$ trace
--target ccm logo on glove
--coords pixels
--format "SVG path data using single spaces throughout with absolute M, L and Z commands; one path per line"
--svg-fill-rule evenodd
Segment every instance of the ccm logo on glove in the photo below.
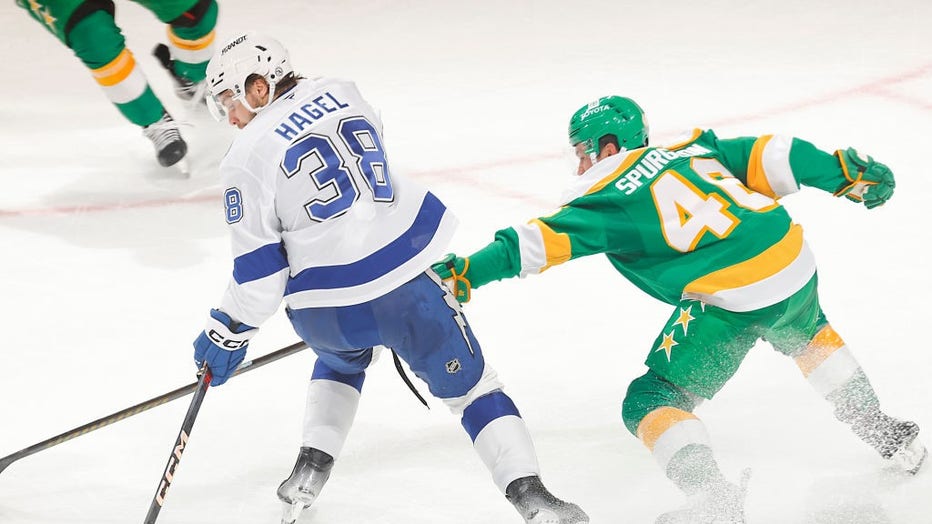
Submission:
M 245 324 L 233 320 L 229 315 L 217 309 L 212 309 L 206 326 L 194 343 L 194 358 L 196 366 L 200 368 L 205 362 L 212 375 L 211 386 L 218 386 L 224 383 L 235 371 L 237 367 L 244 359 L 250 339 L 256 333 L 257 329 Z
M 206 332 L 211 341 L 220 346 L 226 349 L 232 350 L 247 346 L 249 342 L 249 338 L 241 339 L 234 339 L 226 337 L 215 329 L 208 327 Z M 229 330 L 225 329 L 223 331 L 229 332 Z

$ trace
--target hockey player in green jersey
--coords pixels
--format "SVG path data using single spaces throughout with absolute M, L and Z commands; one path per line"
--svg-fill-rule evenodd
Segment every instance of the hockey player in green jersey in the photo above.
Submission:
M 115 7 L 112 0 L 16 0 L 18 4 L 70 49 L 83 62 L 106 95 L 126 119 L 142 128 L 144 136 L 153 142 L 158 162 L 165 167 L 179 163 L 187 153 L 187 145 L 180 133 L 177 125 L 156 96 L 130 50 L 125 47 L 125 40 L 114 19 Z M 195 102 L 203 98 L 206 67 L 213 53 L 214 31 L 218 13 L 217 0 L 135 0 L 166 24 L 169 45 L 161 44 L 156 48 L 156 54 L 172 75 L 178 97 Z
M 631 99 L 611 95 L 581 107 L 570 119 L 569 136 L 579 161 L 578 175 L 556 213 L 496 232 L 494 242 L 466 258 L 450 255 L 432 267 L 452 285 L 459 300 L 468 301 L 472 289 L 500 279 L 537 273 L 572 259 L 602 252 L 618 272 L 646 293 L 675 307 L 647 354 L 647 372 L 630 383 L 621 411 L 625 426 L 649 448 L 667 476 L 693 500 L 689 507 L 662 515 L 658 522 L 743 522 L 744 487 L 727 481 L 716 464 L 705 427 L 692 411 L 704 399 L 711 399 L 736 372 L 749 349 L 761 338 L 795 361 L 805 377 L 833 406 L 835 415 L 866 443 L 910 473 L 918 471 L 927 453 L 918 439 L 918 425 L 885 415 L 867 376 L 820 309 L 814 256 L 779 199 L 809 185 L 872 208 L 882 205 L 894 194 L 894 176 L 884 165 L 849 148 L 830 154 L 799 138 L 772 136 L 720 139 L 711 131 L 696 130 L 684 142 L 665 147 L 648 147 L 648 128 L 642 109 Z

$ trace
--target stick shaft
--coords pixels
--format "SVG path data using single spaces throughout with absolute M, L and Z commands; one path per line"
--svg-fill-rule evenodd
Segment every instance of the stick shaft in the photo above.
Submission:
M 197 381 L 169 392 L 78 427 L 23 449 L 0 459 L 0 472 L 4 471 L 9 465 L 16 461 L 38 452 L 52 447 L 77 437 L 107 426 L 194 392 L 198 385 Z M 234 372 L 233 376 L 253 370 L 280 359 L 303 350 L 308 346 L 303 342 L 299 342 L 252 360 L 245 362 Z
M 145 518 L 144 524 L 154 524 L 164 503 L 164 499 L 171 484 L 190 435 L 193 425 L 210 384 L 211 376 L 205 365 L 198 382 L 190 405 L 183 421 L 181 429 L 176 439 L 163 474 Z

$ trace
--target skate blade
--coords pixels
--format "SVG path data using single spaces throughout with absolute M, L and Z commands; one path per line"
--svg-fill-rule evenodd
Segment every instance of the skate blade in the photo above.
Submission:
M 559 516 L 552 512 L 547 510 L 542 509 L 537 512 L 534 516 L 526 520 L 526 524 L 560 524 L 561 520 Z
M 184 158 L 175 163 L 173 167 L 185 178 L 190 178 L 190 165 L 187 159 Z
M 548 509 L 541 509 L 531 517 L 526 519 L 526 524 L 589 524 L 589 519 L 585 514 L 575 515 L 564 515 L 562 516 Z
M 283 502 L 283 513 L 281 521 L 281 524 L 294 524 L 302 511 L 308 508 L 309 506 L 297 501 L 292 503 Z

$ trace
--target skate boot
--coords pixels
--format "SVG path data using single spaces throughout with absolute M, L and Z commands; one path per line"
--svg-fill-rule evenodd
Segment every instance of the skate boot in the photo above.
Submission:
M 158 162 L 164 167 L 172 166 L 182 160 L 186 154 L 187 150 L 187 145 L 181 136 L 177 124 L 167 112 L 164 112 L 162 117 L 157 121 L 143 128 L 143 132 L 144 136 L 151 140 L 155 146 Z
M 747 523 L 744 512 L 744 507 L 750 470 L 743 470 L 739 486 L 723 480 L 711 484 L 694 495 L 691 499 L 683 508 L 662 514 L 655 522 L 659 524 L 742 524 Z
M 912 421 L 902 421 L 878 411 L 870 416 L 859 420 L 852 424 L 852 429 L 857 436 L 870 445 L 886 460 L 890 460 L 909 474 L 916 474 L 921 467 L 928 453 L 925 447 L 918 439 L 919 427 Z
M 589 517 L 575 504 L 565 502 L 552 495 L 542 483 L 538 476 L 530 476 L 514 480 L 506 487 L 506 497 L 515 507 L 524 519 L 526 524 L 589 524 Z
M 289 478 L 282 482 L 277 491 L 277 495 L 283 504 L 282 524 L 294 524 L 301 512 L 311 506 L 327 481 L 334 463 L 333 457 L 325 452 L 309 447 L 302 447 L 293 470 Z
M 173 80 L 174 88 L 175 93 L 179 98 L 188 102 L 191 107 L 205 101 L 206 87 L 206 80 L 196 82 L 176 73 L 174 69 L 174 61 L 171 57 L 170 51 L 167 45 L 159 43 L 153 50 L 153 54 L 167 71 Z

